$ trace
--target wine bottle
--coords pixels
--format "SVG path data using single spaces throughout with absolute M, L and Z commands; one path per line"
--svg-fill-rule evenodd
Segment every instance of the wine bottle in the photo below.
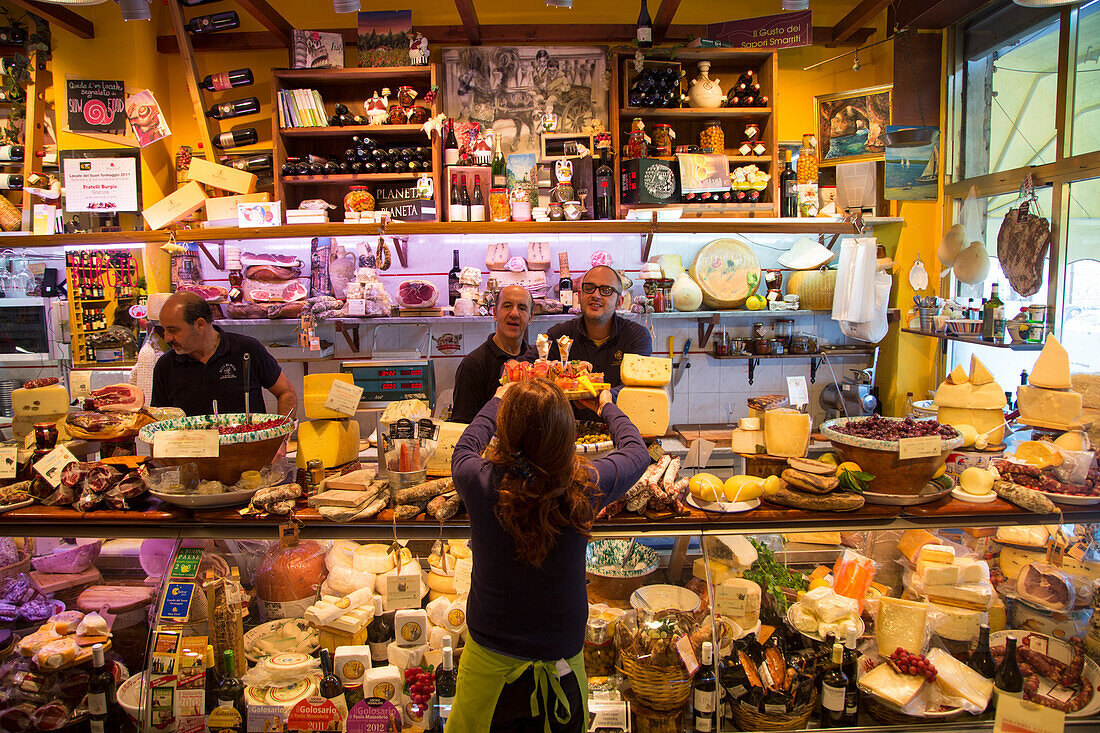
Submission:
M 103 645 L 95 644 L 92 649 L 93 669 L 88 679 L 87 688 L 88 709 L 91 716 L 90 724 L 92 733 L 105 733 L 116 730 L 119 725 L 114 677 L 106 666 Z
M 241 128 L 217 135 L 212 141 L 215 147 L 222 150 L 230 149 L 244 146 L 254 144 L 258 141 L 258 136 L 255 128 Z
M 641 5 L 636 30 L 636 40 L 640 48 L 651 48 L 653 40 L 652 25 L 647 6 L 647 0 L 641 0 Z
M 562 304 L 564 310 L 567 311 L 572 308 L 574 301 L 574 293 L 568 263 L 568 256 L 564 250 L 559 253 L 559 267 L 560 271 L 559 290 L 559 300 Z
M 457 165 L 459 161 L 459 149 L 454 130 L 454 120 L 449 118 L 448 131 L 444 143 L 444 164 L 448 166 Z
M 492 188 L 503 188 L 507 186 L 506 168 L 505 159 L 501 152 L 499 135 L 494 135 L 494 153 L 491 164 L 492 174 Z
M 436 688 L 438 717 L 444 728 L 455 698 L 457 685 L 457 673 L 454 669 L 452 647 L 448 644 L 442 649 L 442 663 L 436 671 Z
M 743 85 L 747 88 L 756 82 L 755 73 L 751 68 L 741 74 L 737 81 L 738 85 Z
M 780 217 L 796 217 L 798 212 L 797 203 L 797 190 L 796 175 L 791 163 L 791 150 L 784 150 L 784 157 L 785 164 L 779 180 L 780 204 Z
M 982 624 L 979 630 L 979 638 L 975 649 L 968 658 L 967 665 L 987 679 L 993 679 L 996 674 L 996 669 L 989 643 L 989 637 L 990 629 L 988 625 Z
M 24 159 L 24 154 L 25 148 L 21 145 L 0 145 L 0 163 L 7 163 L 11 162 L 18 163 L 22 163 Z
M 843 669 L 843 646 L 839 643 L 834 643 L 832 651 L 831 665 L 822 682 L 822 708 L 820 722 L 820 728 L 827 728 L 840 727 L 843 723 L 845 708 L 845 700 L 848 684 L 848 679 Z
M 376 595 L 374 616 L 367 628 L 367 638 L 371 653 L 372 667 L 388 666 L 388 646 L 394 639 L 394 631 L 392 623 L 385 618 L 383 611 L 382 597 Z
M 238 28 L 240 24 L 239 15 L 234 11 L 227 11 L 219 13 L 192 17 L 184 27 L 193 34 L 214 32 Z
M 701 652 L 701 665 L 693 683 L 692 708 L 694 730 L 698 733 L 710 733 L 718 729 L 715 721 L 717 706 L 717 680 L 713 667 L 713 646 L 711 641 L 703 641 Z
M 453 252 L 453 265 L 451 269 L 448 273 L 448 290 L 449 304 L 453 307 L 460 296 L 460 285 L 459 278 L 461 270 L 459 262 L 459 252 L 456 248 Z
M 459 202 L 460 206 L 463 210 L 463 221 L 470 221 L 471 207 L 471 203 L 466 176 L 462 175 L 460 180 L 459 197 Z
M 333 670 L 332 659 L 328 648 L 322 648 L 319 653 L 321 664 L 322 676 L 318 686 L 318 690 L 321 696 L 334 704 L 344 720 L 347 716 L 347 710 L 343 686 Z
M 244 700 L 244 684 L 236 675 L 235 659 L 233 650 L 224 650 L 223 655 L 223 670 L 218 690 L 218 706 L 210 713 L 209 726 L 212 730 L 231 731 L 235 733 L 244 733 L 247 713 Z
M 843 671 L 847 678 L 847 686 L 845 694 L 845 707 L 841 725 L 848 727 L 855 727 L 858 723 L 860 704 L 860 692 L 858 686 L 858 664 L 859 656 L 856 646 L 857 637 L 855 628 L 851 628 L 845 642 L 842 665 Z
M 213 646 L 208 644 L 205 653 L 205 711 L 207 715 L 217 706 L 218 700 L 217 698 L 219 685 L 219 680 L 215 664 L 215 659 Z
M 18 174 L 0 174 L 0 190 L 21 190 L 23 187 L 23 176 Z
M 244 171 L 255 172 L 272 169 L 272 154 L 259 154 L 235 159 L 230 163 L 231 167 Z
M 610 218 L 612 193 L 612 181 L 613 173 L 610 161 L 609 151 L 605 148 L 601 155 L 601 162 L 594 175 L 595 179 L 595 218 L 605 220 Z
M 254 79 L 253 74 L 250 68 L 242 68 L 205 76 L 199 83 L 200 87 L 208 91 L 223 91 L 232 88 L 250 85 L 254 83 Z
M 458 178 L 458 174 L 452 174 L 451 181 L 448 214 L 449 221 L 465 221 L 465 210 L 461 205 L 461 198 L 459 190 Z
M 994 697 L 1007 696 L 1021 698 L 1023 689 L 1023 677 L 1017 659 L 1017 641 L 1015 637 L 1009 636 L 1006 640 L 1005 655 L 1003 660 L 996 670 L 994 681 Z
M 250 97 L 242 99 L 213 105 L 206 113 L 206 116 L 217 120 L 228 119 L 258 113 L 260 110 L 260 104 L 258 98 L 254 97 Z
M 470 221 L 486 221 L 484 196 L 480 182 L 480 175 L 475 175 L 474 184 L 470 207 Z

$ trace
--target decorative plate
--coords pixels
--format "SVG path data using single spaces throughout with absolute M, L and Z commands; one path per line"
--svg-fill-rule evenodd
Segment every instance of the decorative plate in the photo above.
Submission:
M 245 657 L 252 663 L 256 663 L 267 655 L 253 653 L 253 649 L 258 642 L 273 637 L 281 637 L 284 626 L 291 625 L 291 631 L 300 632 L 309 632 L 304 643 L 301 651 L 312 654 L 319 646 L 316 630 L 309 626 L 307 621 L 300 619 L 278 619 L 260 625 L 245 633 L 244 638 Z M 280 649 L 278 653 L 282 653 L 299 650 Z
M 148 424 L 139 431 L 138 436 L 142 441 L 151 445 L 156 432 L 167 430 L 199 430 L 219 427 L 245 425 L 247 417 L 245 413 L 228 413 L 216 415 L 191 416 Z M 260 442 L 266 440 L 283 437 L 289 434 L 293 428 L 293 422 L 289 417 L 277 414 L 254 413 L 251 417 L 252 423 L 257 425 L 268 424 L 264 427 L 243 432 L 220 435 L 219 445 Z
M 227 507 L 247 504 L 258 489 L 244 490 L 211 494 L 181 494 L 165 493 L 149 490 L 149 494 L 169 504 L 183 508 L 192 509 L 214 508 Z
M 694 507 L 706 512 L 727 513 L 740 513 L 749 511 L 759 506 L 761 502 L 760 497 L 749 501 L 734 502 L 722 501 L 716 501 L 712 502 L 699 499 L 689 493 L 686 499 L 687 503 Z
M 631 553 L 631 568 L 622 568 L 621 562 L 630 540 L 607 538 L 590 541 L 586 548 L 586 571 L 603 577 L 614 578 L 630 578 L 644 575 L 656 569 L 660 562 L 655 549 L 637 542 Z M 645 563 L 643 568 L 636 569 L 637 564 Z
M 960 487 L 956 487 L 951 492 L 952 497 L 961 501 L 979 504 L 991 503 L 997 499 L 997 494 L 991 491 L 987 494 L 981 495 L 977 495 L 967 492 Z
M 1086 506 L 1100 504 L 1100 496 L 1088 496 L 1074 495 L 1039 491 L 1057 504 L 1076 506 Z
M 886 494 L 868 491 L 864 491 L 863 495 L 868 504 L 903 506 L 911 506 L 929 503 L 936 501 L 955 490 L 955 482 L 952 477 L 949 485 L 944 486 L 937 483 L 940 479 L 928 482 L 917 495 Z

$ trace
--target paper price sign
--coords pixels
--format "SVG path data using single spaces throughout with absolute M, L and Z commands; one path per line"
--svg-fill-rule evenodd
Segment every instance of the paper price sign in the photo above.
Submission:
M 69 378 L 70 384 L 70 397 L 75 398 L 84 397 L 90 395 L 91 390 L 90 386 L 91 372 L 85 371 L 72 371 Z
M 996 714 L 993 729 L 994 733 L 1062 733 L 1065 728 L 1065 713 L 1056 709 L 1040 705 L 1007 695 L 997 695 Z
M 747 593 L 746 589 L 719 585 L 715 589 L 716 594 L 715 601 L 715 609 L 720 616 L 742 616 L 746 613 L 748 605 Z
M 939 456 L 943 450 L 942 440 L 938 435 L 899 439 L 899 460 L 906 460 Z
M 48 482 L 55 488 L 60 484 L 62 470 L 71 463 L 78 461 L 64 446 L 58 446 L 34 465 L 35 470 Z
M 386 604 L 385 608 L 387 611 L 408 608 L 420 608 L 421 597 L 420 590 L 420 575 L 399 575 L 386 577 Z
M 683 468 L 705 468 L 716 445 L 715 443 L 702 438 L 698 438 L 693 441 L 683 462 Z
M 789 403 L 795 406 L 809 404 L 808 387 L 805 376 L 786 377 L 788 389 Z
M 154 458 L 195 458 L 218 457 L 220 449 L 220 437 L 217 430 L 165 430 L 154 433 L 153 454 Z
M 15 479 L 18 467 L 18 446 L 14 445 L 5 445 L 0 447 L 0 479 Z
M 354 416 L 358 407 L 363 391 L 361 387 L 341 381 L 334 381 L 331 386 L 324 407 L 349 416 Z

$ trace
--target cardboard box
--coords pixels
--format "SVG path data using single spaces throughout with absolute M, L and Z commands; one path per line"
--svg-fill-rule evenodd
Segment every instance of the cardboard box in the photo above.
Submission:
M 457 175 L 459 185 L 461 185 L 462 177 L 466 176 L 466 185 L 471 198 L 476 176 L 480 176 L 481 187 L 486 209 L 486 218 L 489 219 L 489 194 L 492 182 L 492 168 L 483 166 L 450 166 L 445 168 L 443 196 L 441 200 L 441 207 L 447 212 L 450 200 L 452 175 Z
M 232 219 L 236 221 L 238 209 L 237 203 L 250 203 L 267 202 L 271 200 L 271 195 L 266 192 L 248 194 L 208 198 L 206 202 L 206 216 L 209 221 L 217 220 Z
M 680 202 L 680 189 L 678 165 L 675 160 L 647 158 L 625 160 L 621 163 L 620 200 L 622 204 L 645 204 L 662 205 Z
M 148 226 L 153 230 L 157 230 L 183 219 L 203 207 L 207 199 L 199 183 L 190 181 L 176 191 L 168 195 L 156 203 L 143 210 L 142 214 Z
M 404 221 L 436 221 L 437 217 L 434 199 L 406 198 L 402 199 L 380 200 L 376 201 L 376 210 L 387 212 L 391 218 Z
M 257 175 L 248 172 L 210 162 L 202 158 L 196 157 L 191 160 L 188 171 L 188 180 L 195 181 L 219 189 L 239 194 L 248 194 L 254 192 L 257 184 Z

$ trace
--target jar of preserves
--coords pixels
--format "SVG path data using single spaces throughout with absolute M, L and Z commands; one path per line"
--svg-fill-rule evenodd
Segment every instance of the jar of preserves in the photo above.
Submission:
M 375 209 L 375 199 L 368 186 L 351 186 L 344 198 L 344 209 L 347 211 L 357 212 L 372 211 Z
M 586 674 L 590 677 L 597 676 L 609 676 L 615 673 L 616 643 L 606 620 L 599 618 L 593 618 L 588 621 L 583 649 L 583 656 Z
M 406 107 L 411 107 L 416 97 L 418 96 L 416 91 L 410 86 L 399 86 L 397 98 L 400 105 Z
M 627 145 L 627 159 L 637 159 L 647 157 L 647 146 L 645 133 L 641 130 L 635 130 L 630 132 Z
M 388 109 L 387 114 L 387 124 L 408 124 L 408 113 L 406 107 L 399 104 L 391 104 Z
M 548 207 L 548 212 L 550 220 L 555 221 L 562 221 L 565 217 L 563 207 L 560 202 L 551 202 Z
M 658 156 L 671 156 L 672 152 L 672 141 L 675 136 L 670 124 L 664 123 L 656 123 L 653 128 L 653 144 L 655 148 L 655 154 Z
M 717 153 L 722 153 L 725 149 L 724 133 L 720 120 L 708 120 L 703 123 L 700 135 L 700 147 L 713 149 Z
M 816 183 L 818 178 L 818 171 L 819 163 L 816 148 L 816 142 L 813 134 L 804 134 L 802 145 L 800 149 L 796 169 L 796 179 L 798 184 Z
M 506 188 L 494 188 L 490 190 L 489 199 L 491 220 L 495 222 L 506 222 L 510 220 L 511 214 L 508 192 Z
M 429 108 L 418 105 L 408 107 L 407 114 L 408 123 L 422 125 L 430 119 L 431 113 Z

